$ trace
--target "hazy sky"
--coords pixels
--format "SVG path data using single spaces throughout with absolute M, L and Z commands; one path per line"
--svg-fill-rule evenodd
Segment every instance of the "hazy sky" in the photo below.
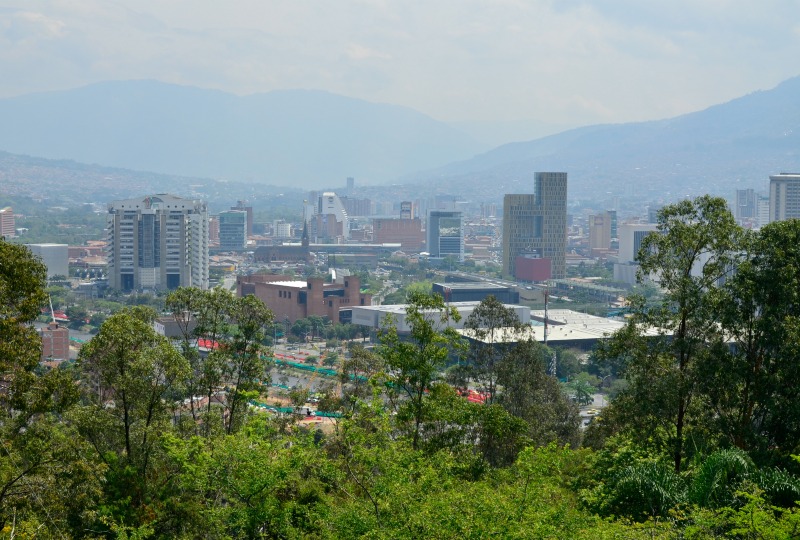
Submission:
M 283 0 L 0 0 L 0 97 L 80 86 L 101 80 L 148 78 L 245 94 L 287 88 L 313 88 L 374 101 L 406 105 L 444 121 L 525 123 L 564 126 L 663 118 L 701 109 L 759 89 L 766 89 L 800 73 L 800 3 L 796 0 L 548 0 Z

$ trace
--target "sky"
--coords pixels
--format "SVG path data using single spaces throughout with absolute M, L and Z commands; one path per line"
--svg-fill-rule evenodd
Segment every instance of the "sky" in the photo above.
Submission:
M 38 91 L 63 90 L 105 80 L 147 79 L 222 90 L 241 95 L 291 88 L 317 89 L 372 101 L 407 106 L 490 139 L 524 139 L 576 126 L 667 118 L 702 109 L 776 84 L 800 74 L 800 2 L 790 0 L 375 0 L 0 0 L 0 98 Z

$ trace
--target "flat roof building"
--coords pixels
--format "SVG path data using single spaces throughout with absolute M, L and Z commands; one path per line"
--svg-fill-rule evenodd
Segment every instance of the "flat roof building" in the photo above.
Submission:
M 795 218 L 800 218 L 800 173 L 780 173 L 779 175 L 770 175 L 769 216 L 769 222 L 780 221 Z
M 508 194 L 504 196 L 503 219 L 503 273 L 508 276 L 517 278 L 516 262 L 518 257 L 550 259 L 552 277 L 557 279 L 566 277 L 567 218 L 566 212 L 567 190 L 567 172 L 536 172 L 534 179 L 534 194 Z
M 287 321 L 292 323 L 299 319 L 314 315 L 324 317 L 335 323 L 340 322 L 339 310 L 345 307 L 371 305 L 371 295 L 360 293 L 360 277 L 351 275 L 340 278 L 337 283 L 325 283 L 324 278 L 309 278 L 305 280 L 296 280 L 288 276 L 275 274 L 253 274 L 255 275 L 237 277 L 237 290 L 238 296 L 254 295 L 261 299 L 264 303 L 275 314 L 275 322 Z
M 167 194 L 149 196 L 111 202 L 108 206 L 107 229 L 107 247 L 109 287 L 124 291 L 144 289 L 158 290 L 173 289 L 182 286 L 192 286 L 207 290 L 209 275 L 209 222 L 206 202 L 198 200 L 190 200 Z
M 439 294 L 448 302 L 479 302 L 491 295 L 504 304 L 517 304 L 519 301 L 519 293 L 512 287 L 484 281 L 476 281 L 474 282 L 457 282 L 433 283 L 432 288 L 432 292 Z
M 362 325 L 375 329 L 379 329 L 388 324 L 387 317 L 391 317 L 392 322 L 397 329 L 398 333 L 410 333 L 410 327 L 406 319 L 407 304 L 398 304 L 394 305 L 372 306 L 352 306 L 352 324 Z M 460 315 L 460 321 L 450 320 L 446 326 L 457 329 L 463 328 L 467 318 L 481 302 L 473 301 L 469 302 L 449 302 L 447 307 L 454 308 Z M 512 309 L 523 324 L 529 323 L 530 318 L 530 308 L 519 305 L 505 305 L 505 307 Z M 432 315 L 439 312 L 430 311 Z

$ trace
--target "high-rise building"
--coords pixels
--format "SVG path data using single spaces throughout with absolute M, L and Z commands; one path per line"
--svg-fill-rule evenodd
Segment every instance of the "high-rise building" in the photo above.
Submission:
M 40 258 L 47 268 L 47 277 L 52 278 L 55 276 L 61 276 L 66 277 L 69 275 L 68 266 L 69 257 L 67 244 L 42 243 L 38 244 L 25 244 L 31 250 L 32 254 Z
M 326 226 L 319 229 L 317 232 L 320 237 L 326 237 L 341 236 L 345 239 L 349 239 L 350 235 L 350 220 L 347 212 L 339 197 L 333 192 L 324 192 L 319 198 L 317 215 L 322 216 Z
M 654 223 L 627 223 L 619 225 L 619 248 L 618 261 L 614 266 L 614 280 L 619 282 L 631 284 L 636 283 L 638 266 L 636 258 L 644 238 L 650 234 L 658 231 L 658 225 Z
M 208 230 L 208 215 L 206 203 L 200 200 L 190 200 L 167 194 L 159 194 L 150 196 L 110 202 L 108 206 L 107 231 L 107 246 L 109 287 L 125 291 L 144 289 L 174 289 L 180 286 L 191 286 L 204 289 L 208 288 L 209 271 Z
M 209 223 L 208 227 L 209 233 L 209 240 L 210 244 L 217 245 L 219 244 L 219 216 L 210 216 L 209 219 Z
M 400 204 L 400 218 L 405 220 L 409 220 L 415 218 L 414 211 L 414 204 L 410 201 L 402 201 Z
M 795 218 L 800 218 L 800 173 L 780 173 L 779 175 L 770 175 L 770 204 L 769 221 L 772 222 Z
M 757 217 L 757 201 L 755 191 L 752 189 L 736 189 L 736 198 L 734 210 L 734 216 L 738 223 L 742 223 L 742 221 L 749 219 L 753 219 Z
M 567 172 L 536 172 L 535 177 L 533 194 L 508 194 L 504 196 L 503 219 L 503 273 L 516 278 L 516 259 L 520 257 L 550 259 L 552 274 L 553 279 L 565 278 L 566 274 L 567 215 L 566 211 L 567 189 Z
M 459 261 L 464 261 L 464 239 L 462 213 L 457 211 L 430 210 L 428 214 L 427 231 L 427 249 L 431 258 L 443 258 L 449 256 L 457 257 Z
M 612 210 L 589 216 L 589 245 L 590 249 L 608 250 L 610 246 L 612 238 L 616 238 L 617 229 L 616 222 L 616 212 Z
M 756 227 L 762 227 L 769 223 L 770 209 L 770 200 L 768 195 L 761 193 L 757 195 L 756 202 Z
M 14 237 L 16 233 L 15 224 L 15 220 L 12 208 L 10 207 L 7 207 L 0 209 L 0 238 L 10 238 Z
M 292 224 L 281 219 L 279 220 L 273 220 L 273 237 L 283 239 L 291 238 L 292 234 Z
M 240 210 L 224 211 L 219 213 L 219 246 L 221 250 L 228 250 L 235 251 L 245 249 L 247 241 L 247 215 L 246 211 Z
M 246 212 L 246 237 L 248 238 L 253 235 L 253 210 L 252 206 L 248 206 L 246 201 L 237 201 L 237 206 L 231 207 L 231 210 L 240 210 Z
M 618 259 L 620 263 L 634 263 L 644 238 L 651 233 L 658 231 L 657 224 L 627 223 L 619 226 L 619 252 Z
M 355 198 L 351 196 L 344 196 L 339 198 L 343 206 L 349 217 L 360 216 L 367 216 L 371 214 L 372 202 L 370 199 L 362 198 Z

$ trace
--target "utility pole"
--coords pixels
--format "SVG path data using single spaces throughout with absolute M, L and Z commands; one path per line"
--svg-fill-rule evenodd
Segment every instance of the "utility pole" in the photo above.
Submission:
M 548 309 L 549 289 L 545 285 L 544 296 L 544 307 L 545 305 L 544 314 L 544 345 L 547 346 L 548 328 Z

